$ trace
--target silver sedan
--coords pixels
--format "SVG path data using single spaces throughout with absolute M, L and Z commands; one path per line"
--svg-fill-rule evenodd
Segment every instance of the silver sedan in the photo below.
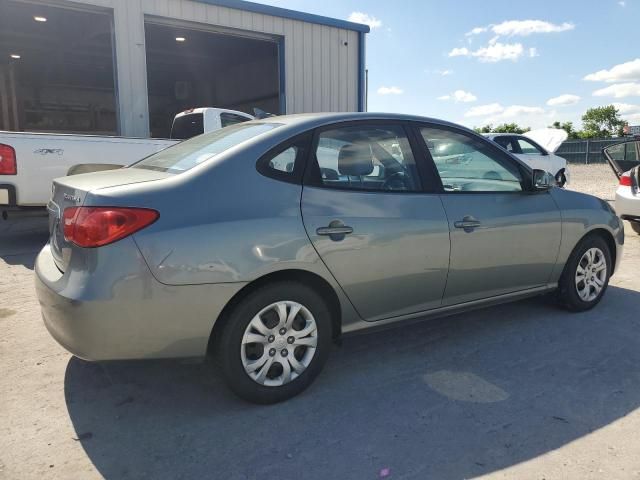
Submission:
M 268 403 L 284 400 L 304 390 L 320 372 L 334 340 L 354 332 L 419 318 L 425 319 L 555 291 L 562 305 L 575 312 L 590 309 L 600 301 L 622 253 L 623 225 L 607 203 L 594 197 L 553 187 L 548 173 L 532 170 L 508 152 L 464 127 L 433 119 L 400 115 L 348 113 L 282 116 L 239 124 L 186 141 L 125 168 L 56 179 L 50 204 L 50 240 L 36 260 L 36 284 L 45 324 L 55 340 L 75 355 L 90 360 L 215 356 L 232 391 L 250 401 Z

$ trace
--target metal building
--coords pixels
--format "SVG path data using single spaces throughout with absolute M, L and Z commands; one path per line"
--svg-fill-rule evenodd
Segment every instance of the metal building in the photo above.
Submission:
M 0 130 L 165 137 L 174 114 L 189 107 L 214 106 L 251 112 L 254 107 L 275 113 L 290 113 L 328 111 L 361 111 L 365 109 L 365 37 L 369 26 L 240 0 L 0 0 Z

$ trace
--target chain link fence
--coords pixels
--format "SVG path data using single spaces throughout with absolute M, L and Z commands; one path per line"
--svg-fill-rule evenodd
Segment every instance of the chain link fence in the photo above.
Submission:
M 596 139 L 574 140 L 568 140 L 562 143 L 558 150 L 555 153 L 564 158 L 570 163 L 580 164 L 607 163 L 602 153 L 602 149 L 612 144 L 620 142 L 622 139 L 617 139 Z

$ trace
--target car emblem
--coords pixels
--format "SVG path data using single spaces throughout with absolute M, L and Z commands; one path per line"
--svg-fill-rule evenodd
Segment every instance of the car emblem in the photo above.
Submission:
M 58 149 L 40 148 L 42 149 L 37 149 L 32 153 L 37 154 L 43 155 L 52 154 L 63 155 L 64 151 L 63 149 Z
M 72 195 L 70 194 L 64 193 L 63 196 L 64 199 L 69 201 L 73 201 L 74 202 L 79 203 L 81 200 L 79 196 Z

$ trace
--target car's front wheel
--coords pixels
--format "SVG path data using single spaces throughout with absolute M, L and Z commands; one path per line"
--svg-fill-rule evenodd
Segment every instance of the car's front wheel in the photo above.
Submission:
M 609 247 L 603 238 L 597 235 L 589 235 L 578 244 L 570 256 L 559 282 L 559 294 L 560 300 L 569 310 L 578 312 L 591 309 L 600 301 L 608 286 L 612 266 L 611 253 Z
M 630 223 L 632 230 L 636 233 L 640 235 L 640 221 L 630 221 Z
M 320 372 L 326 360 L 331 346 L 332 326 L 330 310 L 322 297 L 307 285 L 291 282 L 278 282 L 260 288 L 249 294 L 234 310 L 226 322 L 217 346 L 220 365 L 229 387 L 239 396 L 251 402 L 265 404 L 286 400 L 298 394 L 310 385 Z

